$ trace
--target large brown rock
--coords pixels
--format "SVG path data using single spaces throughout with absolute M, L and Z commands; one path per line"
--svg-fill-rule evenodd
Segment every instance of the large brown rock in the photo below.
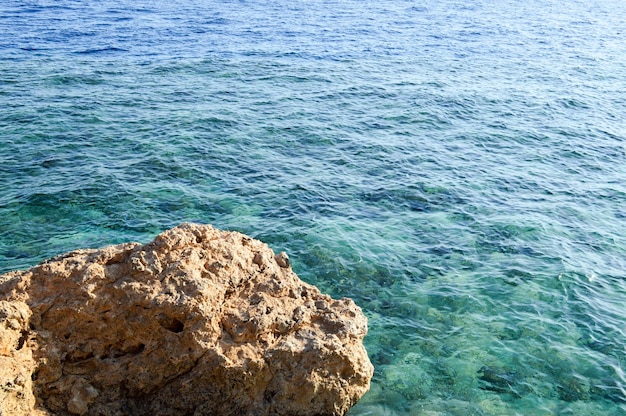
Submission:
M 148 245 L 130 243 L 93 250 L 77 250 L 49 260 L 29 270 L 13 272 L 0 276 L 0 415 L 343 415 L 368 390 L 373 368 L 361 342 L 367 331 L 366 317 L 350 299 L 334 300 L 296 277 L 284 252 L 276 256 L 265 244 L 239 233 L 219 231 L 207 225 L 183 224 L 159 235 Z

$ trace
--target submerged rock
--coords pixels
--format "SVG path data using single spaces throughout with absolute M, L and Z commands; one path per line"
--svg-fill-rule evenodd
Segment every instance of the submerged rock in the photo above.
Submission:
M 112 415 L 343 415 L 368 390 L 373 368 L 361 341 L 367 332 L 366 317 L 350 299 L 333 300 L 296 276 L 285 253 L 275 255 L 265 244 L 239 233 L 220 231 L 207 225 L 184 224 L 158 235 L 153 242 L 145 245 L 130 243 L 93 250 L 77 250 L 49 260 L 29 270 L 13 272 L 0 276 L 0 414 Z

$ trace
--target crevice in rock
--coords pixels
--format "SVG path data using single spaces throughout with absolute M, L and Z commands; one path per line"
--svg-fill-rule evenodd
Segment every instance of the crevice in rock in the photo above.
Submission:
M 172 383 L 190 373 L 196 369 L 201 359 L 206 355 L 206 351 L 205 351 L 194 360 L 192 364 L 188 368 L 181 372 L 172 376 L 164 381 L 161 387 L 161 389 L 166 388 L 164 387 L 172 384 Z
M 28 338 L 28 332 L 27 330 L 23 330 L 22 329 L 20 339 L 19 337 L 16 349 L 18 351 L 22 349 L 25 343 Z
M 88 360 L 94 357 L 93 351 L 86 354 L 83 354 L 79 352 L 75 352 L 77 353 L 67 355 L 65 361 L 70 364 L 73 364 Z
M 145 344 L 141 343 L 140 344 L 133 346 L 129 348 L 125 351 L 125 355 L 128 354 L 137 355 L 142 353 L 145 349 Z
M 102 360 L 116 360 L 122 357 L 129 356 L 133 356 L 141 354 L 145 349 L 145 343 L 140 343 L 135 345 L 131 345 L 130 347 L 120 348 L 117 346 L 112 346 L 107 349 L 106 353 L 99 357 Z
M 159 314 L 156 318 L 160 326 L 169 331 L 175 333 L 181 333 L 184 329 L 184 323 L 179 320 L 179 319 L 165 315 L 166 314 Z

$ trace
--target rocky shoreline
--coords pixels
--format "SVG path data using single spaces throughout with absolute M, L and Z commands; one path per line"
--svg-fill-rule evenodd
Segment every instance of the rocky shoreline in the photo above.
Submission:
M 0 276 L 0 415 L 344 415 L 368 389 L 373 369 L 362 342 L 367 330 L 367 321 L 361 310 L 349 299 L 335 300 L 300 280 L 292 270 L 286 253 L 274 254 L 266 244 L 236 232 L 220 231 L 208 225 L 186 223 L 164 232 L 148 244 L 128 243 L 95 250 L 77 250 L 46 261 L 26 271 L 15 271 Z

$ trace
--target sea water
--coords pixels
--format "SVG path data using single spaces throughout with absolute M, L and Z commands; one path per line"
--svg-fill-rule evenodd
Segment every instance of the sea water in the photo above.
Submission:
M 188 220 L 247 233 L 289 253 L 298 276 L 336 297 L 352 297 L 370 319 L 365 343 L 375 369 L 371 390 L 350 413 L 358 415 L 626 415 L 626 6 L 618 0 L 421 0 L 144 1 L 0 0 L 0 272 L 31 266 L 48 257 L 77 248 L 96 247 L 132 240 L 148 243 L 157 233 Z

